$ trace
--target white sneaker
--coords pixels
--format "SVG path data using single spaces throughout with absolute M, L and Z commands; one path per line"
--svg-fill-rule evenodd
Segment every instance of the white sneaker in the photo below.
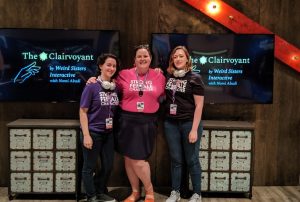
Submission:
M 178 191 L 172 190 L 174 191 L 171 191 L 170 197 L 165 201 L 168 202 L 175 202 L 180 201 L 181 197 L 180 199 L 180 193 Z
M 202 200 L 201 199 L 201 195 L 200 195 L 196 193 L 194 193 L 190 199 L 189 198 L 188 202 L 201 202 Z

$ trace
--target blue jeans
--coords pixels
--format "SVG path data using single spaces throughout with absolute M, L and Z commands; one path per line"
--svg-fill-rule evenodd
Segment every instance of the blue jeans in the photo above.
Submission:
M 114 152 L 114 139 L 112 133 L 97 133 L 89 132 L 93 140 L 93 146 L 91 150 L 84 147 L 83 144 L 83 137 L 82 132 L 80 136 L 83 153 L 83 159 L 82 178 L 83 182 L 86 192 L 88 199 L 98 194 L 105 193 L 107 187 L 106 186 L 113 166 Z M 101 163 L 101 168 L 99 172 L 95 174 L 98 157 L 100 157 Z
M 181 182 L 182 170 L 183 165 L 185 160 L 188 167 L 189 174 L 190 174 L 193 187 L 193 192 L 200 195 L 201 191 L 201 168 L 199 160 L 199 152 L 200 144 L 203 128 L 201 123 L 199 124 L 198 131 L 198 137 L 196 143 L 189 143 L 188 137 L 192 127 L 192 121 L 170 120 L 166 120 L 164 123 L 165 130 L 165 134 L 169 149 L 171 160 L 171 166 L 172 190 L 179 191 Z

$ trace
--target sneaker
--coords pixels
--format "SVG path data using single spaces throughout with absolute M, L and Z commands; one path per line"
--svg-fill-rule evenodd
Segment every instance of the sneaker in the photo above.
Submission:
M 97 198 L 98 197 L 94 196 L 90 198 L 87 198 L 87 202 L 98 202 Z
M 188 202 L 201 202 L 202 200 L 201 199 L 201 195 L 200 195 L 196 193 L 194 193 L 190 199 L 189 198 Z
M 169 197 L 166 201 L 167 202 L 175 202 L 180 201 L 181 197 L 180 199 L 180 193 L 177 191 L 173 190 L 172 192 L 171 190 L 171 193 Z
M 116 200 L 108 195 L 104 194 L 97 194 L 97 201 L 100 202 L 116 202 Z

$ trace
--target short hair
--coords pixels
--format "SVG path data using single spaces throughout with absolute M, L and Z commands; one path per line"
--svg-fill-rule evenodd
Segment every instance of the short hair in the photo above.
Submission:
M 135 46 L 134 50 L 135 52 L 135 57 L 137 52 L 137 51 L 141 49 L 146 49 L 148 52 L 151 58 L 152 58 L 152 54 L 150 48 L 149 49 L 149 44 L 140 44 L 142 45 Z
M 120 68 L 120 62 L 118 58 L 118 57 L 113 54 L 109 53 L 104 53 L 100 55 L 99 55 L 97 59 L 97 67 L 96 76 L 99 76 L 101 73 L 101 71 L 99 67 L 101 65 L 103 65 L 108 58 L 112 58 L 116 60 L 116 72 L 113 77 L 114 78 L 117 74 L 117 73 Z

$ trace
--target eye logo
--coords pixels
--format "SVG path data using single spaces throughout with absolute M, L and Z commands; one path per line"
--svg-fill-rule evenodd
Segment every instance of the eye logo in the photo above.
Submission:
M 200 58 L 200 64 L 203 65 L 207 63 L 207 57 L 203 56 Z
M 48 57 L 46 53 L 44 52 L 42 52 L 42 54 L 41 52 L 39 56 L 41 61 L 45 61 Z

